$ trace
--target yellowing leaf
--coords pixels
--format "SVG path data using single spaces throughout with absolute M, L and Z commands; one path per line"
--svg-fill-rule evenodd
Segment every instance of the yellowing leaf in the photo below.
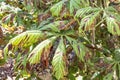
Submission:
M 52 38 L 47 39 L 43 41 L 33 49 L 34 50 L 30 53 L 28 58 L 30 63 L 32 64 L 37 63 L 39 63 L 42 56 L 40 55 L 45 54 L 49 54 L 50 53 L 50 49 L 52 46 L 53 41 L 57 38 L 56 37 L 52 37 Z
M 63 78 L 64 76 L 65 74 L 66 76 L 66 71 L 65 73 L 66 69 L 65 71 L 66 67 L 66 64 L 64 60 L 64 57 L 63 57 L 65 53 L 65 46 L 63 42 L 63 39 L 61 39 L 61 40 L 56 51 L 52 61 L 53 69 L 53 73 L 54 71 L 55 76 L 58 80 Z
M 40 41 L 44 39 L 45 38 L 45 34 L 43 32 L 35 30 L 30 30 L 32 31 L 27 31 L 22 33 L 15 37 L 11 39 L 4 49 L 4 54 L 7 56 L 9 50 L 13 51 L 12 52 L 16 50 L 16 48 L 23 48 L 24 46 L 24 48 L 28 47 L 34 43 L 35 43 L 39 40 Z M 44 36 L 44 37 L 43 38 L 43 36 Z
M 0 59 L 3 59 L 3 54 L 2 56 L 3 51 L 1 49 L 0 52 Z

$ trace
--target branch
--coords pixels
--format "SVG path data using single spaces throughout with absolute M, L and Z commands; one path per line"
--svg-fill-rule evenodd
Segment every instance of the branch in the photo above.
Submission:
M 62 30 L 66 30 L 70 28 L 69 26 L 70 26 L 76 22 L 77 21 L 73 19 L 63 27 L 62 26 Z
M 87 45 L 89 44 L 85 45 L 87 47 L 94 50 L 99 50 L 97 51 L 103 52 L 104 55 L 109 56 L 106 54 L 110 54 L 110 52 L 105 50 L 104 48 L 100 46 L 100 47 L 97 45 Z
M 44 20 L 50 17 L 50 14 L 48 13 L 44 14 L 42 14 L 38 15 L 38 21 L 39 23 Z

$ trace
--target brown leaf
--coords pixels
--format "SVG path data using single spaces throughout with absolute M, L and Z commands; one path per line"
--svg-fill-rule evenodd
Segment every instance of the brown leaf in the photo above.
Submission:
M 5 40 L 2 38 L 4 38 L 3 31 L 0 25 L 0 45 L 5 43 Z
M 8 17 L 9 16 L 6 16 L 2 18 L 2 22 L 4 23 Z
M 0 28 L 0 38 L 4 37 L 3 36 L 3 32 L 1 26 Z
M 25 32 L 25 27 L 23 26 L 18 26 L 14 32 L 14 34 L 19 34 L 23 32 L 24 30 Z
M 16 14 L 11 14 L 10 19 L 10 23 L 14 23 L 13 22 L 15 15 Z
M 65 30 L 69 29 L 71 25 L 72 25 L 77 21 L 73 19 L 71 20 L 69 20 L 71 21 L 66 24 L 64 22 L 60 22 L 59 30 L 60 29 L 61 30 Z
M 44 68 L 48 68 L 49 64 L 49 54 L 51 49 L 44 50 L 44 54 L 43 52 L 41 59 L 41 62 L 43 66 L 43 70 Z
M 41 14 L 39 15 L 38 16 L 38 21 L 39 23 L 44 20 L 50 17 L 50 14 Z
M 8 50 L 12 50 L 12 44 L 9 44 L 8 46 Z

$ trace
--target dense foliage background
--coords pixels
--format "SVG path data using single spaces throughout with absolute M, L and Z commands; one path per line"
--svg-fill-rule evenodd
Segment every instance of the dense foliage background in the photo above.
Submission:
M 13 79 L 17 80 L 21 79 L 30 80 L 88 80 L 120 80 L 120 9 L 119 0 L 0 0 L 0 79 Z

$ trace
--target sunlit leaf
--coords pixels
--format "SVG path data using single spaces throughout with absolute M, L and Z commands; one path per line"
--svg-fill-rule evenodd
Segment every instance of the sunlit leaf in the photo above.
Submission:
M 49 54 L 50 52 L 50 48 L 52 47 L 53 43 L 53 42 L 56 38 L 57 37 L 54 37 L 47 39 L 43 41 L 35 47 L 31 53 L 30 53 L 28 58 L 30 63 L 32 64 L 37 63 L 39 63 L 41 58 L 41 55 L 44 54 Z
M 65 75 L 66 74 L 65 70 L 66 72 L 65 68 L 66 70 L 66 64 L 64 60 L 65 50 L 65 46 L 63 40 L 64 39 L 61 39 L 58 46 L 52 61 L 53 69 L 53 73 L 54 71 L 55 76 L 58 80 L 62 79 Z
M 4 49 L 4 54 L 7 54 L 9 50 L 10 50 L 14 51 L 16 46 L 17 49 L 19 46 L 19 48 L 24 47 L 24 48 L 29 46 L 38 41 L 39 40 L 41 40 L 45 38 L 44 32 L 43 34 L 41 31 L 34 30 L 30 30 L 32 31 L 27 31 L 22 33 L 15 37 L 11 39 Z M 43 36 L 44 36 L 44 37 L 43 38 Z

